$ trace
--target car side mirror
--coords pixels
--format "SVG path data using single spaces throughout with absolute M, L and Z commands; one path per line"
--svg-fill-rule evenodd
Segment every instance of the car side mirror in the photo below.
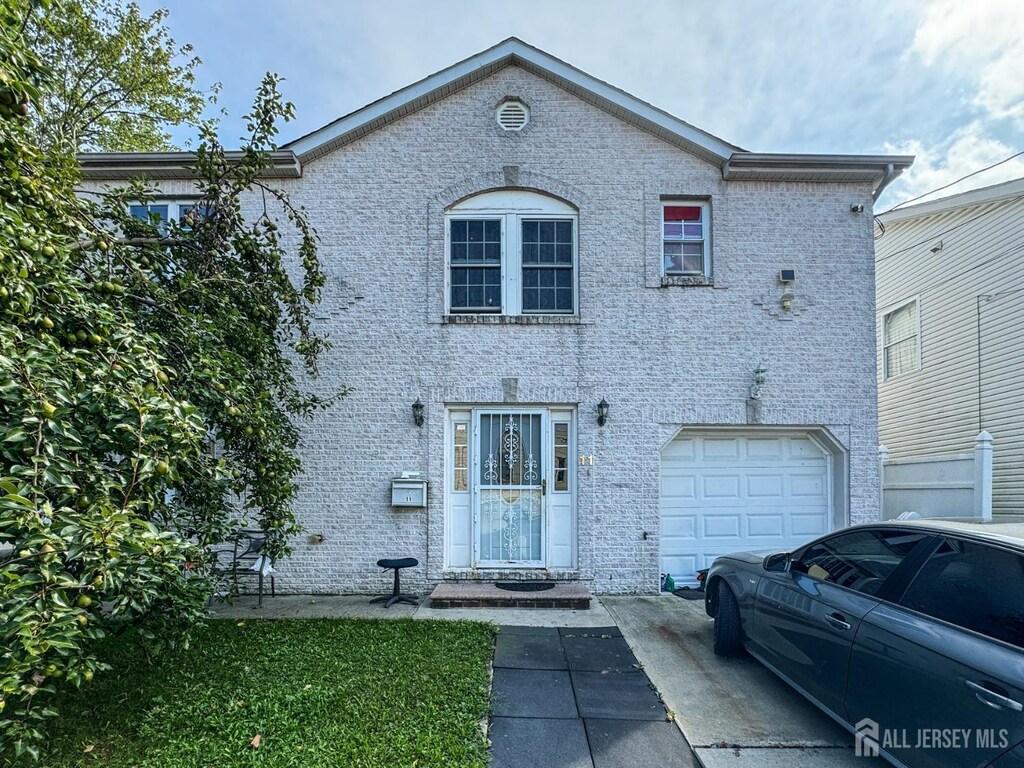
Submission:
M 784 572 L 788 571 L 791 561 L 791 554 L 787 552 L 777 553 L 766 556 L 763 562 L 763 567 L 765 571 L 772 572 Z

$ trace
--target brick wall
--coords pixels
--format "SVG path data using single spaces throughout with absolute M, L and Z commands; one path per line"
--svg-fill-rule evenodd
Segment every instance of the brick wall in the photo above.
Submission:
M 877 495 L 873 246 L 870 214 L 851 215 L 851 203 L 871 204 L 869 184 L 723 182 L 720 170 L 574 97 L 537 76 L 511 66 L 445 99 L 304 166 L 302 179 L 280 182 L 309 210 L 322 239 L 321 252 L 328 281 L 318 327 L 334 340 L 315 388 L 323 394 L 348 385 L 355 391 L 304 429 L 305 476 L 297 512 L 307 531 L 325 536 L 322 545 L 297 541 L 293 558 L 281 565 L 280 589 L 297 592 L 383 591 L 389 582 L 372 564 L 381 556 L 417 556 L 423 565 L 402 575 L 415 590 L 442 578 L 445 403 L 501 403 L 503 377 L 519 378 L 519 403 L 579 403 L 578 452 L 596 457 L 579 475 L 578 536 L 580 575 L 598 592 L 654 592 L 659 572 L 657 534 L 644 541 L 642 531 L 658 532 L 659 448 L 683 425 L 745 425 L 751 371 L 763 361 L 769 369 L 760 421 L 767 424 L 825 426 L 848 451 L 851 521 L 875 519 Z M 561 197 L 579 208 L 579 321 L 523 325 L 444 323 L 444 208 L 466 196 L 510 183 Z M 660 274 L 660 196 L 707 196 L 712 200 L 714 287 L 661 286 Z M 389 479 L 404 470 L 426 471 L 431 482 L 429 510 L 400 512 L 388 506 Z M 531 109 L 531 124 L 521 133 L 505 133 L 496 126 L 493 109 L 506 96 L 522 98 Z M 796 269 L 794 313 L 778 312 L 780 268 Z M 413 426 L 410 405 L 418 396 L 428 406 L 424 428 Z M 603 429 L 596 426 L 596 403 L 603 397 L 611 404 L 611 418 Z

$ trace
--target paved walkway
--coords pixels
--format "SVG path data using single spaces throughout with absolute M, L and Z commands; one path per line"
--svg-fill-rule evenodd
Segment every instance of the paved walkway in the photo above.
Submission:
M 491 768 L 696 768 L 700 767 L 676 724 L 670 721 L 657 692 L 616 627 L 573 628 L 502 626 L 496 642 L 492 691 L 492 718 L 489 730 L 493 756 Z
M 421 605 L 396 604 L 386 610 L 382 604 L 370 604 L 371 595 L 281 595 L 276 597 L 265 597 L 262 607 L 257 607 L 257 599 L 253 596 L 240 596 L 232 604 L 218 603 L 211 607 L 211 615 L 216 618 L 254 619 L 307 618 L 408 618 L 434 620 L 467 620 L 506 624 L 555 627 L 580 627 L 607 626 L 615 623 L 599 600 L 592 597 L 590 610 L 518 608 L 461 608 L 435 609 L 428 606 L 421 595 Z

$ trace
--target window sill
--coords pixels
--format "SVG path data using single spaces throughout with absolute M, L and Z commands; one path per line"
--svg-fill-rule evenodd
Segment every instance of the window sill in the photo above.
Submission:
M 715 287 L 714 278 L 703 276 L 664 275 L 661 278 L 661 287 Z
M 448 314 L 443 316 L 442 323 L 447 324 L 486 325 L 578 325 L 585 324 L 578 315 L 550 314 L 502 315 L 496 314 Z

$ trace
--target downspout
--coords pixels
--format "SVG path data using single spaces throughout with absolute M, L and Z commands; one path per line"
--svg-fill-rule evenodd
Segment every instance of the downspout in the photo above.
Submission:
M 896 175 L 893 163 L 887 163 L 885 172 L 881 181 L 873 193 L 873 202 L 877 202 L 877 201 L 888 184 L 892 182 Z

